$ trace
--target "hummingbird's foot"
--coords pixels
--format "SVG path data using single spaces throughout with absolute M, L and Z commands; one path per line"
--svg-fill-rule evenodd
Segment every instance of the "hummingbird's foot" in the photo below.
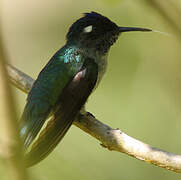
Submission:
M 94 118 L 96 117 L 91 113 L 89 112 L 86 112 L 86 116 L 88 116 Z

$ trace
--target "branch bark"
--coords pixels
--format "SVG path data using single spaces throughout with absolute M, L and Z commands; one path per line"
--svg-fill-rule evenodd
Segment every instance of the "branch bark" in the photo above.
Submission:
M 181 173 L 181 155 L 178 155 L 161 150 L 153 147 L 129 136 L 120 130 L 118 129 L 114 129 L 96 119 L 93 115 L 88 112 L 84 112 L 86 113 L 79 114 L 77 118 L 74 122 L 74 126 L 75 125 L 85 132 L 89 134 L 93 137 L 100 141 L 102 146 L 109 149 L 127 154 L 138 159 L 155 165 L 175 172 L 180 173 Z M 9 76 L 10 81 L 18 88 L 26 93 L 28 93 L 29 92 L 34 81 L 33 79 L 24 73 L 20 71 L 14 67 L 7 64 L 7 68 Z

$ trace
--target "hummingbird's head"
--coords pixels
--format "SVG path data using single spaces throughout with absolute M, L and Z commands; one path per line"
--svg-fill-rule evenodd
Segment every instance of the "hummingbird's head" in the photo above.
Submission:
M 78 44 L 82 47 L 91 48 L 97 51 L 101 51 L 102 53 L 106 53 L 109 49 L 116 41 L 118 37 L 121 32 L 132 31 L 150 31 L 152 30 L 141 28 L 121 27 L 118 26 L 113 22 L 106 17 L 99 14 L 95 12 L 90 12 L 92 13 L 85 13 L 83 17 L 74 22 L 70 28 L 68 33 L 67 34 L 67 42 L 69 43 L 73 43 Z
M 95 12 L 90 12 L 92 13 L 85 13 L 83 17 L 79 19 L 75 22 L 73 24 L 70 28 L 68 33 L 67 34 L 67 41 L 71 41 L 78 43 L 84 47 L 93 48 L 93 49 L 107 51 L 111 45 L 115 42 L 119 35 L 119 27 L 113 22 L 106 17 L 102 16 L 102 15 Z

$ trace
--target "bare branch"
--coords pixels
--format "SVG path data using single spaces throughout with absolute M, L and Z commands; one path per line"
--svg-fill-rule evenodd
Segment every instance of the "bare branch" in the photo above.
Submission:
M 180 173 L 181 173 L 181 155 L 178 155 L 167 152 L 153 147 L 129 136 L 120 130 L 118 129 L 114 129 L 104 124 L 96 119 L 93 115 L 88 112 L 86 112 L 82 114 L 80 113 L 74 123 L 74 124 L 85 132 L 89 134 L 93 137 L 100 141 L 102 146 L 109 149 L 127 154 L 138 159 L 155 165 L 166 169 Z M 32 78 L 13 67 L 9 65 L 7 65 L 8 72 L 10 77 L 10 81 L 18 88 L 27 93 L 29 92 L 33 83 L 33 79 Z
M 5 66 L 7 67 L 8 75 L 9 73 L 9 78 L 12 84 L 19 89 L 26 93 L 28 93 L 30 90 L 34 82 L 34 80 L 30 77 L 28 76 L 24 73 L 20 71 L 14 67 L 10 65 Z

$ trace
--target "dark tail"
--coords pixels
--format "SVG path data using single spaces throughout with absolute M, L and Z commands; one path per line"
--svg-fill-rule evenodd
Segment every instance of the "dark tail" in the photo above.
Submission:
M 49 155 L 54 149 L 64 136 L 73 122 L 74 118 L 64 119 L 57 123 L 57 120 L 54 118 L 56 117 L 52 117 L 50 121 L 48 123 L 45 129 L 43 129 L 43 130 L 39 136 L 38 140 L 34 143 L 32 147 L 30 152 L 26 155 L 25 156 L 25 161 L 26 167 L 30 167 L 38 163 Z

